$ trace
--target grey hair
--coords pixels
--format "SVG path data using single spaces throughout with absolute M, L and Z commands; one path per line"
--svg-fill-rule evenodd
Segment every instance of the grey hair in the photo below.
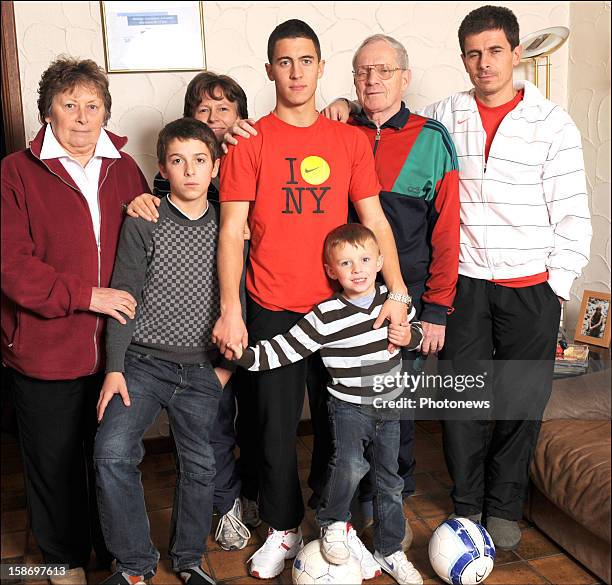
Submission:
M 359 53 L 365 46 L 378 41 L 386 42 L 395 52 L 398 66 L 402 69 L 409 69 L 409 60 L 406 48 L 398 41 L 394 38 L 390 36 L 382 34 L 375 34 L 368 37 L 364 40 L 356 51 L 353 57 L 352 64 L 353 69 L 355 69 L 357 57 Z

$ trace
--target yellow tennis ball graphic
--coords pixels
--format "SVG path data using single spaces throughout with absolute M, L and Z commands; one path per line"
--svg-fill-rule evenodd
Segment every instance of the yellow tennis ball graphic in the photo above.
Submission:
M 301 175 L 304 181 L 312 185 L 319 185 L 327 180 L 330 175 L 330 168 L 328 163 L 322 158 L 318 156 L 307 156 L 301 163 L 300 167 Z

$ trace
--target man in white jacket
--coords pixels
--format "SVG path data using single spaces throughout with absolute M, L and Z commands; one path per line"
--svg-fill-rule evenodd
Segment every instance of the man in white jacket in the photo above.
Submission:
M 459 160 L 461 223 L 459 274 L 454 313 L 447 319 L 446 344 L 440 357 L 456 374 L 494 369 L 493 390 L 497 405 L 503 400 L 505 408 L 495 410 L 495 423 L 473 420 L 444 420 L 444 452 L 454 485 L 452 495 L 456 515 L 484 521 L 498 549 L 516 549 L 522 536 L 518 526 L 528 483 L 528 471 L 537 440 L 542 412 L 550 395 L 557 333 L 562 302 L 569 299 L 571 285 L 588 261 L 591 227 L 580 135 L 569 115 L 560 107 L 544 98 L 535 86 L 525 81 L 513 84 L 513 68 L 520 62 L 519 27 L 515 16 L 508 8 L 485 6 L 468 13 L 459 30 L 462 59 L 474 87 L 427 107 L 424 114 L 443 123 L 453 138 Z

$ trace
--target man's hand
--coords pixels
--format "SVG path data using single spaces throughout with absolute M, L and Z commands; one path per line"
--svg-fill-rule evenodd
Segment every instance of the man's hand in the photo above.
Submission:
M 125 291 L 109 288 L 103 288 L 93 287 L 89 310 L 93 312 L 105 314 L 114 318 L 125 326 L 126 321 L 119 311 L 127 315 L 131 319 L 135 319 L 136 301 L 132 295 Z
M 399 325 L 407 321 L 407 306 L 405 303 L 389 299 L 387 299 L 381 308 L 380 313 L 373 326 L 374 329 L 378 329 L 384 324 L 385 320 L 389 321 L 391 325 Z M 397 349 L 396 345 L 391 342 L 388 346 L 388 350 L 391 354 Z
M 422 321 L 423 335 L 423 339 L 421 352 L 425 355 L 441 351 L 444 345 L 445 337 L 445 325 L 440 325 Z
M 157 197 L 148 193 L 144 193 L 133 199 L 129 204 L 127 208 L 127 214 L 134 218 L 139 217 L 148 221 L 157 222 L 159 215 L 157 209 L 162 201 Z
M 409 345 L 411 338 L 411 329 L 410 324 L 407 320 L 398 325 L 389 324 L 388 329 L 388 337 L 389 341 L 397 347 L 404 347 Z
M 214 367 L 214 371 L 223 389 L 224 388 L 232 376 L 232 372 L 224 368 L 218 367 Z
M 334 121 L 339 121 L 345 123 L 348 121 L 350 114 L 350 107 L 347 99 L 340 98 L 335 100 L 321 111 L 324 116 Z
M 97 419 L 99 423 L 102 419 L 105 411 L 108 404 L 115 394 L 119 394 L 122 398 L 123 402 L 126 407 L 130 406 L 130 400 L 125 379 L 123 373 L 119 372 L 111 372 L 106 374 L 97 405 Z
M 236 311 L 228 311 L 222 314 L 217 321 L 213 329 L 212 336 L 212 340 L 219 348 L 224 357 L 229 360 L 233 359 L 234 352 L 232 348 L 240 346 L 245 348 L 248 344 L 248 336 L 245 324 L 242 319 L 240 308 Z
M 227 145 L 237 145 L 238 142 L 234 136 L 240 136 L 248 139 L 252 135 L 257 135 L 257 130 L 252 126 L 255 124 L 255 120 L 251 119 L 238 119 L 226 134 L 224 134 L 223 141 L 221 145 L 224 153 L 228 153 L 228 149 Z

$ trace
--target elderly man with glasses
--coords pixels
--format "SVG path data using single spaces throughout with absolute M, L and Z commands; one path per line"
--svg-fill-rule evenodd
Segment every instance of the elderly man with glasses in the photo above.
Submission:
M 353 74 L 359 106 L 340 99 L 323 111 L 331 119 L 346 121 L 347 105 L 354 111 L 348 122 L 361 128 L 369 138 L 375 157 L 376 169 L 382 188 L 380 200 L 395 237 L 403 278 L 408 287 L 424 331 L 423 354 L 435 353 L 443 348 L 445 334 L 446 316 L 452 309 L 458 272 L 459 242 L 459 206 L 458 165 L 453 143 L 445 127 L 435 120 L 414 114 L 405 105 L 401 98 L 411 81 L 407 52 L 403 45 L 388 35 L 376 34 L 365 39 L 353 57 Z M 413 456 L 414 424 L 413 420 L 402 420 L 399 471 L 404 480 L 404 496 L 409 495 L 416 489 L 412 475 L 415 464 Z M 371 516 L 372 488 L 364 481 L 360 489 L 361 513 L 357 524 L 367 525 Z M 413 352 L 405 352 L 404 361 L 413 362 L 416 356 Z M 410 546 L 411 534 L 407 527 L 404 547 Z

